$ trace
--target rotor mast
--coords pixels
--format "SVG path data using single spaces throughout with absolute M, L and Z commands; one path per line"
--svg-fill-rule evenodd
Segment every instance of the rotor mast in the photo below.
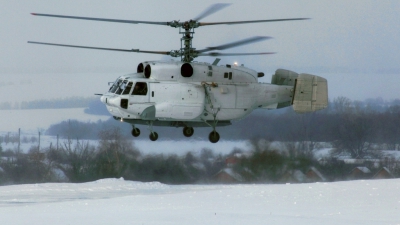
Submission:
M 182 34 L 181 43 L 181 47 L 180 52 L 181 50 L 181 61 L 184 62 L 192 62 L 195 57 L 195 48 L 192 47 L 192 42 L 194 31 L 194 27 L 190 26 L 190 22 L 185 22 L 180 30 L 179 33 Z M 185 30 L 182 33 L 182 28 Z

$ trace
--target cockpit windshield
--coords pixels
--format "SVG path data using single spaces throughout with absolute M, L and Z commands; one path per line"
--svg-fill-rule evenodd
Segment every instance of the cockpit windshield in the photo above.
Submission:
M 131 81 L 125 80 L 118 78 L 110 88 L 109 91 L 110 93 L 114 93 L 118 95 L 128 95 L 131 93 L 131 95 L 147 95 L 148 90 L 147 83 L 145 82 L 138 82 L 134 83 Z
M 116 92 L 114 93 L 120 95 L 126 87 L 127 83 L 127 80 L 122 81 L 119 85 L 119 87 L 118 87 Z
M 121 82 L 122 84 L 122 80 L 118 78 L 113 84 L 110 88 L 109 91 L 110 93 L 114 93 L 118 88 L 120 85 Z

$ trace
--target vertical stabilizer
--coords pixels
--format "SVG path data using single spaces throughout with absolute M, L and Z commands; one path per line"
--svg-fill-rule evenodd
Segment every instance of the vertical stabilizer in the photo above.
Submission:
M 327 108 L 328 104 L 328 98 L 327 79 L 315 75 L 307 74 L 300 74 L 296 80 L 294 91 L 293 102 L 293 108 L 295 112 L 302 113 L 311 112 Z

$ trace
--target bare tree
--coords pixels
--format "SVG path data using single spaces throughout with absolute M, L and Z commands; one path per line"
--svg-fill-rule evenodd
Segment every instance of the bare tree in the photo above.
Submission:
M 116 127 L 105 129 L 99 132 L 99 136 L 100 140 L 98 148 L 98 153 L 96 156 L 96 168 L 97 172 L 102 176 L 113 177 L 117 176 L 121 176 L 124 171 L 127 167 L 130 160 L 137 158 L 141 154 L 134 147 L 132 141 L 122 134 L 120 128 Z
M 90 145 L 88 141 L 77 141 L 74 146 L 69 138 L 59 149 L 66 158 L 65 163 L 59 163 L 59 168 L 64 171 L 64 172 L 70 181 L 79 182 L 93 180 L 94 178 L 93 166 L 95 154 L 95 147 Z

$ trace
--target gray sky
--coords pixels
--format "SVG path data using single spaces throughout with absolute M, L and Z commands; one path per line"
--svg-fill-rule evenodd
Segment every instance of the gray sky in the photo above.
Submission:
M 399 85 L 400 81 L 400 1 L 338 0 L 334 1 L 324 0 L 271 0 L 231 1 L 232 5 L 201 20 L 206 22 L 307 17 L 313 19 L 304 21 L 265 23 L 229 26 L 224 25 L 196 28 L 193 44 L 198 49 L 231 42 L 253 36 L 273 36 L 271 40 L 230 49 L 224 52 L 246 52 L 273 51 L 278 53 L 270 56 L 226 57 L 222 58 L 221 64 L 237 62 L 255 70 L 264 72 L 268 75 L 262 81 L 269 82 L 272 73 L 279 68 L 289 69 L 298 72 L 305 72 L 323 76 L 328 79 L 330 98 L 344 96 L 354 99 L 361 100 L 380 96 L 388 100 L 400 97 Z M 123 24 L 30 16 L 32 12 L 65 15 L 155 21 L 187 20 L 195 17 L 215 1 L 204 0 L 190 2 L 186 0 L 159 1 L 145 0 L 121 0 L 115 1 L 93 0 L 46 1 L 35 0 L 15 1 L 1 0 L 0 27 L 0 76 L 4 77 L 17 73 L 58 73 L 73 72 L 77 73 L 94 72 L 126 73 L 136 71 L 136 66 L 140 61 L 168 59 L 158 55 L 87 50 L 27 44 L 27 40 L 46 42 L 116 48 L 169 51 L 180 48 L 178 29 L 163 26 Z M 212 57 L 198 57 L 198 61 L 213 62 Z M 94 77 L 81 78 L 88 81 Z

